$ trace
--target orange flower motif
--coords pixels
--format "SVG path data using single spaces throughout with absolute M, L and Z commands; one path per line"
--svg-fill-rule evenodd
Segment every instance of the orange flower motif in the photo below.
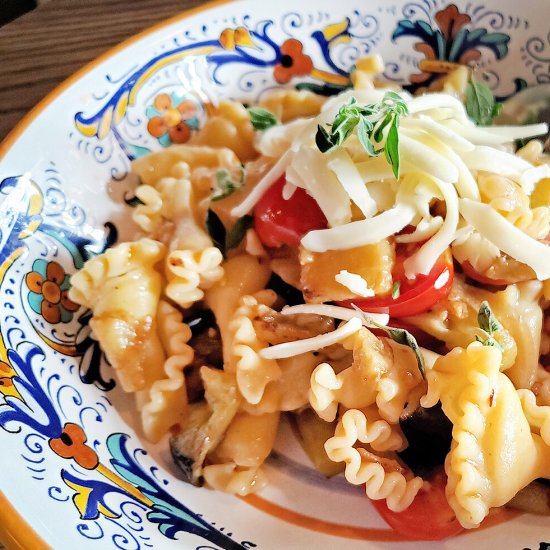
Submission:
M 167 137 L 171 143 L 184 143 L 191 137 L 191 127 L 185 122 L 195 117 L 197 109 L 192 101 L 184 100 L 174 107 L 172 96 L 163 93 L 158 95 L 154 101 L 154 108 L 159 115 L 151 118 L 148 123 L 147 128 L 149 133 L 160 141 L 160 138 Z
M 26 275 L 26 283 L 30 291 L 28 299 L 29 304 L 35 312 L 42 315 L 47 322 L 54 324 L 61 322 L 65 323 L 70 321 L 73 317 L 73 313 L 79 309 L 79 305 L 71 301 L 68 297 L 68 291 L 70 287 L 70 277 L 65 272 L 62 266 L 55 261 L 49 262 L 42 259 L 37 259 L 33 264 L 33 270 Z
M 274 74 L 276 81 L 282 84 L 289 82 L 295 76 L 304 76 L 310 74 L 313 69 L 313 63 L 310 57 L 303 53 L 303 46 L 301 42 L 295 39 L 288 39 L 280 47 L 281 56 L 280 61 L 274 68 Z
M 91 470 L 96 468 L 99 464 L 99 460 L 95 451 L 85 444 L 87 440 L 86 435 L 83 430 L 79 425 L 72 423 L 66 423 L 59 438 L 53 438 L 49 440 L 49 447 L 59 456 L 66 459 L 74 459 L 77 464 L 86 469 Z

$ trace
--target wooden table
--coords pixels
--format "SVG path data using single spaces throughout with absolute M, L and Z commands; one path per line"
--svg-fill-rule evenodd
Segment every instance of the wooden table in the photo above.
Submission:
M 121 41 L 161 21 L 187 9 L 206 3 L 204 0 L 51 0 L 34 11 L 0 28 L 0 141 L 33 106 L 65 79 L 85 64 Z

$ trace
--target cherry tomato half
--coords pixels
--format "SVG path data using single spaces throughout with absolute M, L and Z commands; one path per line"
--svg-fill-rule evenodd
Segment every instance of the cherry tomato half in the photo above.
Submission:
M 394 281 L 400 281 L 400 295 L 394 299 L 390 295 L 357 300 L 348 300 L 339 304 L 350 308 L 352 303 L 367 312 L 374 313 L 386 313 L 395 318 L 405 317 L 425 312 L 449 293 L 454 277 L 453 259 L 449 248 L 438 260 L 427 275 L 419 275 L 413 280 L 407 279 L 404 274 L 403 265 L 404 258 L 398 254 L 393 275 Z
M 302 237 L 311 230 L 327 228 L 327 220 L 314 198 L 307 194 L 305 190 L 297 188 L 289 199 L 285 200 L 281 194 L 286 181 L 283 175 L 267 190 L 258 202 L 254 210 L 254 225 L 256 232 L 263 244 L 269 247 L 279 247 L 283 245 L 298 246 Z
M 419 492 L 410 506 L 402 512 L 397 513 L 388 509 L 385 500 L 372 501 L 373 505 L 384 520 L 398 533 L 412 540 L 439 540 L 459 534 L 463 529 L 447 501 L 445 494 L 446 476 L 441 468 Z

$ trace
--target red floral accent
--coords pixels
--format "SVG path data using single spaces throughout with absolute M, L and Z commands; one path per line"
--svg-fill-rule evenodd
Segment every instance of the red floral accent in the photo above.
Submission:
M 47 322 L 54 324 L 59 323 L 62 318 L 62 308 L 71 314 L 79 309 L 79 305 L 71 301 L 68 297 L 68 279 L 62 266 L 56 262 L 53 261 L 48 263 L 46 270 L 46 277 L 37 271 L 31 271 L 26 276 L 26 283 L 30 291 L 34 293 L 42 296 L 41 310 L 41 314 Z
M 83 430 L 79 425 L 72 423 L 67 423 L 64 427 L 62 433 L 59 438 L 50 439 L 49 444 L 50 448 L 59 456 L 66 459 L 73 459 L 82 467 L 89 470 L 95 469 L 99 465 L 99 460 L 97 455 L 93 449 L 86 445 L 87 437 Z
M 459 30 L 471 21 L 470 16 L 459 11 L 456 5 L 452 4 L 446 8 L 436 13 L 435 18 L 436 21 L 447 42 L 454 39 Z
M 310 74 L 313 69 L 313 63 L 310 57 L 303 53 L 303 46 L 301 42 L 295 39 L 288 39 L 280 47 L 281 57 L 280 61 L 274 68 L 274 74 L 276 81 L 282 84 L 289 82 L 295 76 L 304 76 Z
M 191 137 L 191 130 L 185 121 L 194 117 L 196 113 L 196 107 L 190 100 L 183 101 L 176 106 L 173 106 L 171 97 L 167 94 L 159 94 L 154 101 L 154 107 L 161 115 L 150 119 L 147 127 L 148 131 L 153 137 L 158 138 L 168 132 L 170 139 L 172 143 L 184 143 Z

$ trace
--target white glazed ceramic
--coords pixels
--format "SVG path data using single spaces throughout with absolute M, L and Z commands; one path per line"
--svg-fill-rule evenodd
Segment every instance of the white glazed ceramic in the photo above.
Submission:
M 125 178 L 131 159 L 185 139 L 202 123 L 204 103 L 221 96 L 255 99 L 271 87 L 305 85 L 329 94 L 347 85 L 350 66 L 362 55 L 380 51 L 387 63 L 385 78 L 403 84 L 424 85 L 443 62 L 476 63 L 497 95 L 504 98 L 522 87 L 550 80 L 549 5 L 543 1 L 527 0 L 521 2 L 420 0 L 409 2 L 376 0 L 256 1 L 221 3 L 180 17 L 136 38 L 84 70 L 37 108 L 3 144 L 0 158 L 0 489 L 13 506 L 10 525 L 19 523 L 22 541 L 25 522 L 33 527 L 38 537 L 56 549 L 164 549 L 251 548 L 268 549 L 478 548 L 537 549 L 550 539 L 549 519 L 503 512 L 488 520 L 484 528 L 441 543 L 404 542 L 379 519 L 361 490 L 338 478 L 327 481 L 311 468 L 288 427 L 284 425 L 275 454 L 267 465 L 272 484 L 260 494 L 243 500 L 185 484 L 172 464 L 165 441 L 154 447 L 141 437 L 131 403 L 120 394 L 89 330 L 87 313 L 65 299 L 69 276 L 90 256 L 133 230 L 123 198 L 131 193 L 132 178 Z M 173 108 L 188 100 L 197 108 L 179 127 L 172 127 L 154 100 L 161 93 L 170 95 Z M 151 136 L 149 121 L 158 116 L 166 131 Z

